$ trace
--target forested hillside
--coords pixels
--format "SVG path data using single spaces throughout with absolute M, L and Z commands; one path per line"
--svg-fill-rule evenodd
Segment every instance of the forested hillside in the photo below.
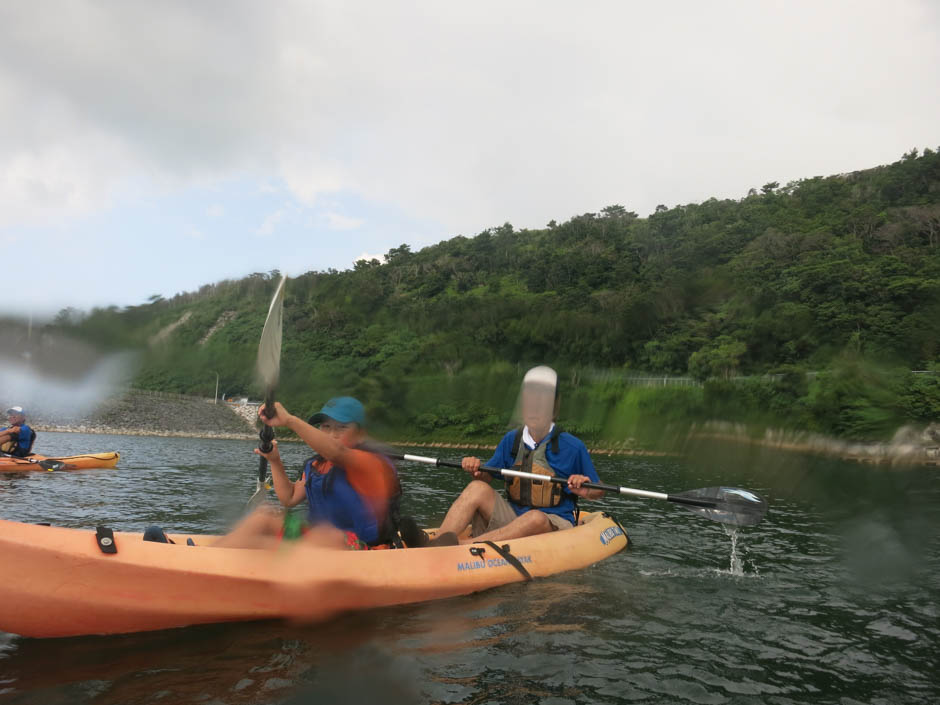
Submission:
M 937 370 L 940 351 L 940 154 L 929 149 L 907 153 L 896 163 L 856 173 L 810 178 L 783 185 L 771 181 L 740 199 L 658 208 L 646 219 L 617 204 L 536 230 L 516 230 L 508 223 L 471 237 L 459 236 L 413 253 L 406 243 L 388 252 L 383 263 L 360 261 L 352 271 L 310 272 L 287 282 L 280 398 L 303 413 L 339 392 L 360 395 L 387 430 L 434 435 L 491 435 L 506 426 L 522 369 L 543 362 L 561 369 L 566 389 L 566 426 L 597 437 L 638 433 L 639 419 L 743 418 L 855 437 L 884 437 L 900 424 L 940 418 L 940 392 L 936 375 L 910 375 L 910 370 Z M 133 307 L 61 312 L 50 329 L 108 347 L 144 350 L 136 386 L 212 396 L 218 373 L 222 392 L 258 395 L 251 378 L 257 343 L 278 273 L 259 273 Z M 645 391 L 626 385 L 625 376 L 642 373 L 689 376 L 709 382 L 702 387 Z M 780 375 L 769 381 L 754 378 L 769 373 Z

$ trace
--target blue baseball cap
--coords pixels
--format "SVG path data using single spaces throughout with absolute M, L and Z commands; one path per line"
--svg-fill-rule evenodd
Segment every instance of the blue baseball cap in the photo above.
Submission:
M 320 411 L 309 418 L 308 423 L 312 425 L 316 425 L 329 418 L 342 423 L 355 423 L 361 427 L 365 425 L 365 414 L 363 405 L 356 398 L 348 397 L 335 397 L 326 402 Z
M 15 415 L 26 415 L 25 409 L 21 406 L 12 406 L 5 411 L 8 416 Z

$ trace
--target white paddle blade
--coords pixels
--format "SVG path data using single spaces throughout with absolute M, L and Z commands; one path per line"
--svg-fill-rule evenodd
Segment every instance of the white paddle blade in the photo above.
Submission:
M 257 373 L 264 389 L 270 390 L 277 386 L 279 373 L 282 342 L 282 328 L 284 289 L 287 276 L 283 276 L 279 283 L 271 302 L 259 345 L 257 363 Z
M 267 498 L 266 488 L 263 482 L 259 481 L 257 484 L 255 493 L 251 497 L 246 504 L 245 513 L 249 513 L 259 505 L 265 502 Z
M 767 512 L 768 505 L 765 499 L 756 493 L 744 489 L 728 487 L 710 487 L 668 496 L 670 500 L 681 503 L 685 509 L 717 522 L 740 526 L 752 526 L 758 524 Z M 710 502 L 713 507 L 693 506 L 683 503 L 683 500 Z

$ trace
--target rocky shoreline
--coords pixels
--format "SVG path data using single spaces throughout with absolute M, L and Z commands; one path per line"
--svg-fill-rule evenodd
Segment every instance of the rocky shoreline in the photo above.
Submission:
M 114 394 L 90 409 L 52 409 L 32 404 L 28 409 L 28 423 L 38 431 L 51 431 L 98 434 L 239 439 L 257 438 L 253 423 L 257 413 L 257 404 L 251 410 L 238 408 L 234 405 L 211 399 L 130 389 Z
M 901 466 L 919 465 L 940 466 L 940 424 L 932 424 L 923 429 L 903 427 L 896 432 L 890 443 L 872 443 L 845 441 L 806 432 L 798 432 L 779 429 L 767 429 L 761 437 L 753 437 L 744 425 L 712 421 L 691 432 L 690 438 L 708 439 L 753 445 L 781 450 L 829 457 L 866 464 Z
M 204 398 L 137 390 L 123 390 L 91 410 L 80 413 L 44 410 L 40 408 L 30 408 L 28 420 L 36 430 L 75 433 L 239 440 L 257 440 L 256 422 L 258 403 L 226 403 Z M 933 424 L 924 429 L 901 428 L 890 443 L 870 443 L 848 442 L 807 433 L 768 429 L 761 437 L 754 437 L 745 426 L 719 422 L 709 422 L 691 430 L 689 440 L 698 438 L 748 444 L 788 451 L 821 455 L 860 463 L 902 465 L 940 465 L 940 424 Z M 588 447 L 593 455 L 661 457 L 681 455 L 682 451 L 671 453 L 636 448 L 631 440 Z M 487 451 L 495 449 L 495 444 L 433 442 L 405 440 L 390 442 L 393 446 Z M 289 438 L 281 442 L 297 441 Z
M 74 425 L 34 424 L 35 431 L 43 431 L 100 435 L 122 435 L 156 437 L 175 437 L 236 440 L 256 440 L 258 436 L 257 432 L 237 433 L 211 432 L 207 431 L 195 432 L 160 430 L 141 428 L 110 427 L 97 424 L 91 425 Z M 438 448 L 452 450 L 495 450 L 496 444 L 404 441 L 392 441 L 388 443 L 395 447 L 403 447 Z M 590 447 L 589 452 L 595 455 L 649 456 L 660 457 L 672 456 L 677 454 L 659 451 L 624 448 Z M 300 442 L 298 438 L 279 438 L 280 443 Z
M 588 450 L 593 455 L 611 455 L 665 457 L 675 456 L 680 454 L 653 450 L 637 449 L 625 444 L 621 446 L 605 447 L 588 446 Z M 410 447 L 456 449 L 471 449 L 492 451 L 496 449 L 496 444 L 462 443 L 436 442 L 403 441 L 390 443 L 395 446 Z
M 805 434 L 770 433 L 763 438 L 753 438 L 741 430 L 729 432 L 702 432 L 693 434 L 693 438 L 714 440 L 760 446 L 780 450 L 829 457 L 866 464 L 909 465 L 940 466 L 940 448 L 919 446 L 912 444 L 872 444 L 846 443 L 822 437 L 809 437 Z M 38 431 L 46 431 L 108 435 L 119 435 L 236 440 L 257 440 L 257 432 L 243 432 L 239 433 L 204 431 L 157 430 L 145 428 L 112 427 L 99 425 L 54 425 L 38 424 L 33 427 Z M 492 451 L 496 448 L 495 444 L 470 443 L 426 442 L 408 440 L 388 442 L 394 447 L 431 449 Z M 682 455 L 681 450 L 673 453 L 624 447 L 588 447 L 591 455 L 654 457 L 672 457 Z M 279 443 L 301 442 L 295 438 L 280 438 Z
M 97 425 L 90 426 L 82 425 L 73 426 L 69 425 L 57 425 L 37 424 L 32 427 L 38 432 L 46 431 L 50 432 L 77 433 L 99 435 L 117 435 L 163 437 L 174 437 L 233 440 L 248 440 L 258 438 L 257 433 L 232 433 L 203 431 L 197 432 L 171 431 L 136 428 L 116 428 Z

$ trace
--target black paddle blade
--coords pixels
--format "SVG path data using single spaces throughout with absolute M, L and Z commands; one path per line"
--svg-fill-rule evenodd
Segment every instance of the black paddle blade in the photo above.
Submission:
M 750 526 L 758 524 L 763 518 L 767 510 L 767 502 L 757 494 L 745 489 L 726 487 L 712 487 L 688 491 L 674 495 L 669 495 L 668 499 L 680 504 L 686 509 L 717 522 L 740 526 Z

